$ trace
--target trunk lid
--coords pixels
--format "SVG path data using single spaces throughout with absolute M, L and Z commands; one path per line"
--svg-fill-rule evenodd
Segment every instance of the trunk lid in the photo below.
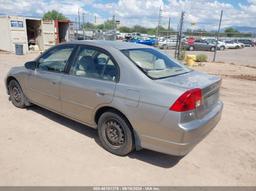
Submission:
M 192 71 L 187 73 L 167 78 L 159 80 L 159 83 L 169 86 L 176 86 L 180 88 L 185 88 L 184 92 L 187 90 L 196 88 L 200 88 L 202 91 L 202 105 L 196 109 L 196 114 L 197 118 L 202 118 L 205 114 L 209 113 L 212 109 L 217 103 L 219 99 L 219 92 L 221 84 L 221 79 L 219 76 L 211 75 L 208 74 L 195 71 Z

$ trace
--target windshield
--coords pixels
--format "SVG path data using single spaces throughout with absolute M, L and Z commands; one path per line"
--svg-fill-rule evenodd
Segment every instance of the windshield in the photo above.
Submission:
M 142 48 L 138 49 L 132 49 L 120 50 L 148 76 L 153 79 L 165 78 L 170 76 L 182 74 L 190 71 L 191 70 L 185 67 L 177 61 L 168 57 L 168 56 L 162 53 L 161 52 L 151 48 Z

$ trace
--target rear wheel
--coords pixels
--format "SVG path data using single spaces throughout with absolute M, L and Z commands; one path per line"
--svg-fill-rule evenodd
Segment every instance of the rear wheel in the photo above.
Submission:
M 118 114 L 114 112 L 104 112 L 100 117 L 98 123 L 98 132 L 100 140 L 104 148 L 108 151 L 116 155 L 122 156 L 126 155 L 132 151 L 134 147 L 132 130 L 129 124 L 125 118 Z
M 215 51 L 215 47 L 211 47 L 210 51 L 211 49 L 211 51 Z
M 8 88 L 10 96 L 11 101 L 15 107 L 22 108 L 26 107 L 26 98 L 19 84 L 16 80 L 11 80 L 8 85 Z

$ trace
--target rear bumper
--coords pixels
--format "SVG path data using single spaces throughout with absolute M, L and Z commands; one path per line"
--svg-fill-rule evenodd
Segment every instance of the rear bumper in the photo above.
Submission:
M 222 112 L 223 106 L 223 102 L 219 101 L 215 108 L 202 119 L 187 123 L 183 124 L 178 124 L 178 129 L 182 131 L 181 136 L 180 142 L 173 142 L 169 140 L 162 139 L 158 137 L 155 137 L 143 135 L 143 142 L 146 143 L 143 147 L 148 149 L 153 150 L 164 153 L 179 156 L 183 156 L 190 152 L 200 141 L 204 139 L 217 124 L 220 120 Z

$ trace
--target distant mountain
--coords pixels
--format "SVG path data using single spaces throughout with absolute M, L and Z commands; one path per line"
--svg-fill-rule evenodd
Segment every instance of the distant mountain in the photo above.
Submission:
M 256 34 L 256 27 L 241 26 L 233 26 L 231 27 L 237 30 L 237 31 L 247 33 L 251 33 Z

